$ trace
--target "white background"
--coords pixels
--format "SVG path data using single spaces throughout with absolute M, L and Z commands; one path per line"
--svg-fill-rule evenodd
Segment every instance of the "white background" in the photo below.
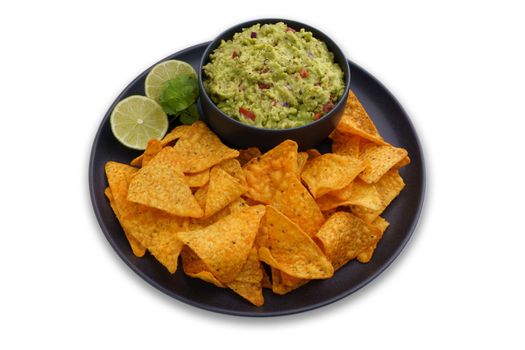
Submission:
M 215 346 L 239 349 L 300 348 L 424 348 L 428 349 L 489 347 L 511 349 L 524 347 L 525 290 L 524 285 L 525 215 L 523 175 L 524 152 L 525 12 L 515 2 L 472 2 L 340 1 L 303 2 L 267 1 L 171 1 L 125 1 L 111 2 L 3 1 L 0 7 L 0 143 L 1 147 L 0 238 L 0 347 L 4 349 L 31 348 L 136 348 L 149 349 Z M 284 17 L 309 23 L 325 31 L 343 47 L 349 57 L 380 79 L 398 98 L 410 115 L 423 142 L 428 170 L 427 199 L 419 227 L 403 253 L 387 271 L 368 286 L 344 300 L 318 310 L 294 316 L 265 319 L 250 319 L 219 315 L 189 307 L 166 296 L 146 284 L 118 258 L 99 229 L 89 201 L 87 174 L 89 151 L 101 118 L 120 91 L 137 75 L 159 59 L 186 47 L 212 39 L 217 33 L 241 21 L 271 16 Z

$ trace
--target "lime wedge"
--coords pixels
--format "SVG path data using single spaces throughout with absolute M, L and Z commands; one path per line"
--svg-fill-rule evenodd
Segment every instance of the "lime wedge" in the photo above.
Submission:
M 150 139 L 160 139 L 166 134 L 168 127 L 168 119 L 166 114 L 157 102 L 145 96 L 134 95 L 126 98 L 119 102 L 114 108 L 110 117 L 110 123 L 113 134 L 122 144 L 132 149 L 143 150 L 146 148 L 147 144 Z
M 159 102 L 160 95 L 165 83 L 180 74 L 189 73 L 193 73 L 197 77 L 196 73 L 192 66 L 185 62 L 177 60 L 169 60 L 160 63 L 153 67 L 146 77 L 145 84 L 145 92 L 147 96 Z

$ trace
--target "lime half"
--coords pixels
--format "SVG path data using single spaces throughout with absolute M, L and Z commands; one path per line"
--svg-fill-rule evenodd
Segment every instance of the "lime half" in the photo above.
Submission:
M 143 150 L 146 148 L 147 144 L 150 139 L 160 139 L 166 134 L 168 127 L 168 119 L 166 114 L 157 102 L 147 97 L 138 95 L 134 95 L 126 98 L 119 102 L 114 108 L 110 117 L 110 123 L 113 134 L 122 144 L 132 149 Z
M 185 62 L 177 60 L 169 60 L 160 63 L 153 67 L 146 77 L 145 84 L 145 90 L 146 96 L 155 100 L 158 102 L 165 83 L 170 80 L 181 74 L 193 73 L 197 77 L 196 73 L 192 66 Z

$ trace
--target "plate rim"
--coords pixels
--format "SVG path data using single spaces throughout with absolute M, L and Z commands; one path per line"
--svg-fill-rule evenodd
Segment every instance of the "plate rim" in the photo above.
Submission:
M 207 47 L 212 41 L 208 41 L 185 48 L 169 55 L 160 60 L 139 74 L 128 84 L 122 90 L 109 106 L 97 129 L 90 151 L 88 171 L 88 181 L 91 203 L 100 229 L 113 249 L 129 268 L 149 284 L 168 296 L 179 301 L 200 309 L 221 314 L 248 317 L 269 317 L 290 315 L 308 311 L 332 304 L 352 294 L 366 286 L 384 272 L 402 252 L 410 240 L 418 226 L 425 201 L 427 180 L 424 151 L 413 123 L 408 114 L 398 100 L 384 84 L 359 65 L 347 58 L 350 66 L 358 69 L 382 88 L 405 116 L 408 126 L 415 137 L 413 140 L 420 155 L 421 165 L 421 194 L 413 220 L 404 238 L 398 247 L 383 265 L 359 283 L 337 295 L 321 302 L 289 310 L 261 313 L 232 310 L 201 303 L 188 299 L 159 284 L 148 275 L 135 266 L 119 248 L 111 236 L 102 218 L 102 214 L 96 203 L 96 195 L 93 180 L 96 147 L 99 142 L 102 130 L 114 107 L 124 96 L 130 88 L 157 64 L 166 60 L 175 55 L 181 55 L 193 50 Z

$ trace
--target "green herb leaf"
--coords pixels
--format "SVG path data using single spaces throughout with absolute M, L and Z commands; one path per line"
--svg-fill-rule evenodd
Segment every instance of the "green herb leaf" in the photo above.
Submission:
M 181 123 L 186 124 L 192 124 L 200 118 L 199 112 L 196 104 L 193 104 L 180 113 L 180 119 Z
M 160 103 L 166 113 L 172 115 L 176 115 L 180 112 L 185 110 L 193 104 L 199 95 L 197 80 L 194 74 L 187 73 L 185 74 L 181 74 L 165 83 L 165 86 L 160 95 Z

